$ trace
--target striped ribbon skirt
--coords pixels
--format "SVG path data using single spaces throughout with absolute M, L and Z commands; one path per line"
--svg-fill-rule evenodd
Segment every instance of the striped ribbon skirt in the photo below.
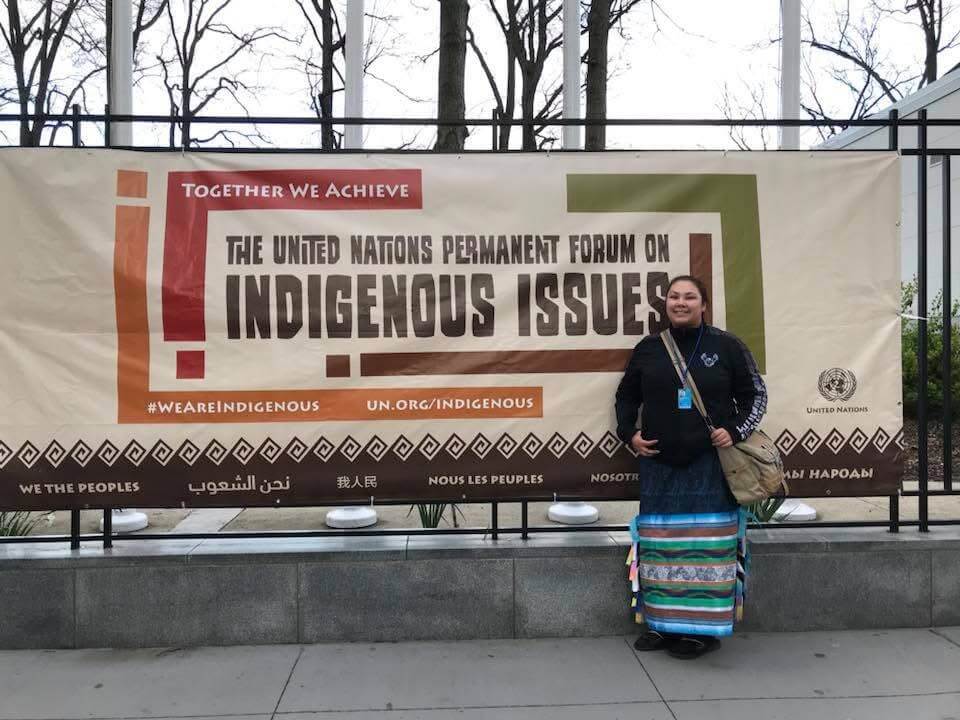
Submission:
M 632 546 L 627 561 L 633 593 L 633 605 L 638 623 L 645 622 L 649 628 L 664 633 L 692 635 L 723 636 L 732 634 L 735 621 L 741 620 L 747 566 L 745 534 L 746 524 L 743 509 L 728 512 L 688 514 L 639 514 L 631 523 Z

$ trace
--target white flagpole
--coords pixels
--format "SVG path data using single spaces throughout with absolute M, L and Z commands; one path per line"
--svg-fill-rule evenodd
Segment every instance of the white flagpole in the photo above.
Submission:
M 345 97 L 344 104 L 346 117 L 363 117 L 364 39 L 364 0 L 347 0 L 346 17 L 345 74 Z M 328 526 L 338 528 L 351 528 L 366 527 L 377 523 L 378 518 L 371 499 L 371 506 L 353 506 L 334 509 L 327 513 L 324 521 Z M 349 149 L 360 149 L 363 145 L 363 128 L 359 125 L 346 125 L 344 131 L 344 148 Z
M 346 17 L 345 78 L 345 117 L 361 117 L 363 112 L 364 40 L 364 0 L 347 0 Z M 345 130 L 345 149 L 360 149 L 363 144 L 363 128 L 359 125 L 346 125 Z
M 562 46 L 563 52 L 563 119 L 581 119 L 580 87 L 580 35 L 579 0 L 564 0 L 563 9 L 563 21 L 564 25 Z M 568 125 L 562 129 L 563 149 L 580 149 L 581 128 L 575 125 Z
M 800 73 L 801 51 L 801 0 L 781 0 L 781 119 L 800 119 Z M 780 149 L 799 149 L 799 127 L 780 127 Z

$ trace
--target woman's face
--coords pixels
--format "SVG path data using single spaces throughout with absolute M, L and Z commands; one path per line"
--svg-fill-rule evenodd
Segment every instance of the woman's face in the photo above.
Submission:
M 666 300 L 666 308 L 669 321 L 675 327 L 696 327 L 700 325 L 705 308 L 705 303 L 696 285 L 690 281 L 682 280 L 675 283 L 670 287 Z

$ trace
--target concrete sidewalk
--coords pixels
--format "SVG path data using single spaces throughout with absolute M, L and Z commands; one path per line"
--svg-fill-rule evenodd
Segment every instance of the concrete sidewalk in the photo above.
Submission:
M 862 720 L 960 718 L 960 627 L 925 630 L 744 634 L 726 640 L 722 649 L 693 662 L 675 660 L 661 653 L 634 653 L 631 638 L 484 641 L 134 650 L 0 651 L 0 719 L 161 718 L 235 720 L 423 720 L 499 718 L 537 720 L 597 719 L 664 720 L 738 719 L 773 720 L 841 719 Z

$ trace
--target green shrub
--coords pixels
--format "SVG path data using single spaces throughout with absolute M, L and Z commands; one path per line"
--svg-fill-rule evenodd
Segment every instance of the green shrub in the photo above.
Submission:
M 52 519 L 52 513 L 33 513 L 26 511 L 17 511 L 13 512 L 0 512 L 0 536 L 22 536 L 30 534 L 41 522 L 46 521 L 50 522 Z
M 427 503 L 421 504 L 411 505 L 408 516 L 416 509 L 419 515 L 422 528 L 438 528 L 448 507 L 451 511 L 453 527 L 458 527 L 458 515 L 463 516 L 463 514 L 456 504 L 452 503 Z
M 943 417 L 943 350 L 943 299 L 941 291 L 933 299 L 927 313 L 928 378 L 927 395 L 928 417 Z M 917 412 L 917 402 L 919 395 L 919 372 L 918 359 L 919 337 L 919 323 L 916 319 L 904 317 L 902 321 L 902 372 L 904 415 L 915 419 Z M 951 310 L 952 321 L 950 330 L 951 340 L 950 365 L 951 404 L 955 411 L 960 411 L 960 331 L 957 327 L 957 320 L 960 315 L 960 301 L 954 301 Z M 916 279 L 902 284 L 902 313 L 915 314 L 915 302 L 917 291 Z
M 785 501 L 784 497 L 772 497 L 765 500 L 750 504 L 746 506 L 748 522 L 752 525 L 771 522 L 778 511 Z

